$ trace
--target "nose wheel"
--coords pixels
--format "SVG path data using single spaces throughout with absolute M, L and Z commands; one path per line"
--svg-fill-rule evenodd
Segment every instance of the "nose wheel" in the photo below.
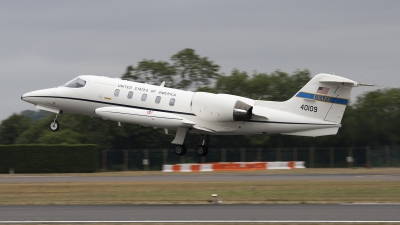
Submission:
M 50 123 L 49 127 L 51 131 L 55 132 L 59 130 L 60 125 L 58 121 L 57 122 L 58 114 L 57 112 L 55 119 Z
M 50 126 L 50 130 L 54 132 L 58 131 L 60 126 L 59 122 L 56 120 L 55 120 L 51 122 L 49 128 Z

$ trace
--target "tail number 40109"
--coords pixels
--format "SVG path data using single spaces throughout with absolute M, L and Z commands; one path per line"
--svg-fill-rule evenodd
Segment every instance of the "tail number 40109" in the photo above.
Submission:
M 314 106 L 309 105 L 305 105 L 303 104 L 300 108 L 305 111 L 316 112 L 318 111 L 318 108 Z

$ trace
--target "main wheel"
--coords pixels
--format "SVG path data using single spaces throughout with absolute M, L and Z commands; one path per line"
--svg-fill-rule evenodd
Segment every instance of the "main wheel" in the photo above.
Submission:
M 186 154 L 187 150 L 187 149 L 185 145 L 176 145 L 174 148 L 174 153 L 179 156 L 182 156 Z
M 49 125 L 50 130 L 54 132 L 59 130 L 60 125 L 58 121 L 56 119 L 54 122 L 53 120 L 50 124 L 50 127 Z
M 199 145 L 196 149 L 196 154 L 199 156 L 206 156 L 208 153 L 208 147 L 203 145 Z

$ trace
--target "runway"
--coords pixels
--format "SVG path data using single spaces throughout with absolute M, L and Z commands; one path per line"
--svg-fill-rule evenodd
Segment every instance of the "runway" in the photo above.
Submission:
M 66 222 L 85 222 L 96 221 L 100 223 L 107 222 L 158 222 L 162 223 L 173 222 L 177 223 L 182 222 L 229 222 L 233 223 L 246 222 L 297 222 L 316 221 L 325 222 L 350 221 L 381 222 L 387 221 L 400 223 L 400 204 L 274 204 L 226 204 L 200 204 L 142 205 L 6 205 L 0 206 L 0 223 L 28 222 L 41 222 L 45 221 L 57 223 Z M 400 174 L 394 173 L 366 174 L 359 173 L 345 174 L 292 174 L 243 173 L 162 173 L 141 175 L 133 173 L 133 174 L 120 174 L 116 176 L 105 174 L 98 175 L 94 174 L 76 175 L 72 174 L 62 175 L 32 175 L 26 174 L 0 175 L 0 183 L 40 183 L 75 182 L 129 182 L 206 181 L 310 181 L 400 181 Z
M 26 175 L 4 175 L 0 176 L 0 183 L 18 183 L 63 182 L 129 182 L 136 181 L 140 182 L 149 181 L 295 181 L 308 180 L 331 181 L 400 181 L 400 174 L 375 174 L 377 175 L 369 174 L 253 174 L 249 173 L 209 174 L 202 173 L 190 174 L 176 174 L 154 175 L 150 175 L 142 176 L 138 175 L 122 176 L 76 176 L 72 175 L 64 176 L 48 176 Z
M 194 222 L 219 221 L 225 221 L 229 222 L 240 221 L 334 221 L 395 221 L 400 222 L 400 205 L 339 205 L 329 204 L 325 205 L 313 204 L 301 204 L 296 205 L 282 204 L 236 205 L 210 204 L 208 205 L 50 205 L 46 206 L 36 205 L 6 206 L 0 206 L 0 223 L 4 223 L 7 221 L 105 221 L 113 221 L 117 222 L 126 221 L 163 221 L 168 222 L 190 221 Z

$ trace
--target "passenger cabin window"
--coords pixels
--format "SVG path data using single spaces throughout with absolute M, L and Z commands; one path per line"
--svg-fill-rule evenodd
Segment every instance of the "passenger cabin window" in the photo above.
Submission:
M 171 98 L 169 102 L 169 104 L 170 106 L 174 106 L 175 102 L 175 98 Z
M 117 97 L 119 96 L 120 90 L 118 89 L 116 89 L 114 93 L 114 96 Z
M 159 104 L 161 100 L 161 96 L 157 96 L 155 100 L 155 103 Z
M 132 91 L 129 91 L 127 97 L 128 99 L 132 99 L 133 93 Z
M 147 94 L 143 94 L 141 98 L 142 101 L 146 101 L 147 97 Z
M 82 79 L 78 78 L 64 85 L 65 87 L 74 88 L 81 88 L 85 86 L 86 85 L 86 81 Z

